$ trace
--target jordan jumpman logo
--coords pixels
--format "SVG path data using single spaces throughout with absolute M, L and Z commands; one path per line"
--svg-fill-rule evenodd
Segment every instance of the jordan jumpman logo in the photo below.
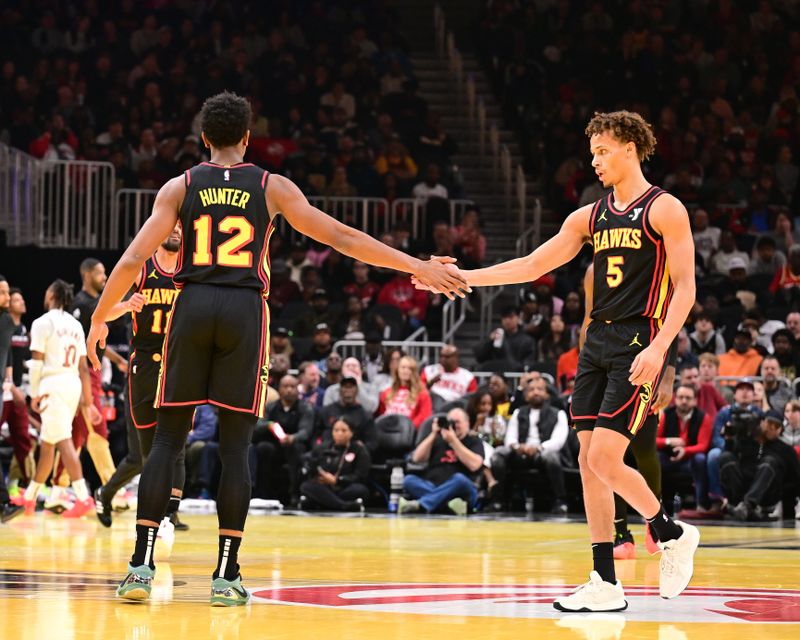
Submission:
M 150 278 L 157 279 L 158 277 L 155 269 L 153 269 L 149 275 L 147 277 L 149 280 Z
M 643 347 L 643 346 L 639 341 L 639 333 L 637 332 L 634 337 L 629 346 L 636 346 Z
M 597 221 L 607 221 L 607 219 L 605 215 L 607 211 L 607 209 L 604 209 L 604 210 L 600 216 L 601 217 L 598 217 Z

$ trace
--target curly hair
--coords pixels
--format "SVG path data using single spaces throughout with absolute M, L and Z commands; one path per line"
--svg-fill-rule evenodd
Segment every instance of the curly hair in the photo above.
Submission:
M 72 302 L 74 297 L 74 289 L 73 285 L 68 283 L 61 279 L 57 279 L 49 287 L 52 291 L 55 302 L 58 308 L 66 310 Z
M 651 125 L 639 114 L 625 110 L 605 113 L 596 112 L 585 129 L 586 136 L 590 138 L 594 135 L 609 132 L 619 141 L 623 143 L 631 142 L 635 144 L 640 163 L 646 160 L 654 153 L 657 142 Z
M 204 134 L 209 143 L 217 148 L 236 146 L 243 138 L 249 127 L 251 116 L 251 108 L 249 102 L 244 98 L 234 93 L 225 91 L 208 98 L 203 104 L 200 115 L 201 127 Z

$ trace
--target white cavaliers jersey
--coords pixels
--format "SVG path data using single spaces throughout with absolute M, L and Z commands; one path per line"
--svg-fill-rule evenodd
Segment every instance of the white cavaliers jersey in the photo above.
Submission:
M 461 367 L 452 372 L 446 372 L 441 364 L 434 364 L 424 367 L 422 375 L 422 380 L 426 383 L 434 378 L 438 375 L 440 379 L 429 389 L 447 402 L 451 402 L 459 399 L 468 394 L 477 390 L 477 381 L 472 373 Z
M 70 374 L 78 375 L 78 365 L 80 357 L 86 356 L 86 346 L 84 333 L 81 325 L 71 314 L 59 309 L 53 309 L 33 322 L 30 333 L 31 339 L 30 350 L 44 354 L 42 377 L 64 374 Z

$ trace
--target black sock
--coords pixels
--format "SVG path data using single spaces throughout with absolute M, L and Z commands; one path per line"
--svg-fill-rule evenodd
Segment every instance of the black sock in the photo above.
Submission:
M 174 495 L 170 497 L 166 512 L 166 516 L 168 517 L 177 512 L 179 508 L 180 504 L 181 498 Z
M 657 540 L 664 542 L 678 538 L 682 535 L 683 531 L 675 522 L 675 521 L 666 514 L 662 505 L 655 517 L 647 519 L 655 538 L 657 535 Z
M 151 569 L 155 568 L 153 553 L 153 548 L 158 530 L 157 526 L 152 526 L 136 524 L 136 541 L 135 550 L 131 560 L 131 565 L 135 566 L 139 566 L 147 564 Z
M 612 584 L 616 584 L 616 579 L 614 562 L 613 557 L 613 542 L 603 542 L 601 543 L 592 543 L 592 550 L 594 566 L 594 570 L 598 573 L 603 580 Z
M 616 539 L 624 538 L 628 532 L 627 519 L 623 518 L 624 519 L 615 519 L 614 522 L 615 531 Z
M 239 574 L 238 553 L 242 538 L 231 536 L 219 536 L 219 542 L 218 561 L 217 566 L 213 575 L 214 579 L 221 577 L 227 580 L 234 580 Z

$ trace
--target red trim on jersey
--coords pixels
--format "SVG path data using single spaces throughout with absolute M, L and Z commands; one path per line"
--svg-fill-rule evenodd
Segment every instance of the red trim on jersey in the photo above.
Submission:
M 189 169 L 185 170 L 185 183 L 187 187 L 190 185 L 191 179 L 191 174 Z
M 127 378 L 128 384 L 128 404 L 131 421 L 136 429 L 145 429 L 154 427 L 157 423 L 156 422 L 145 425 L 139 425 L 136 421 L 132 403 L 130 401 L 132 397 L 132 380 L 133 360 L 137 352 L 134 349 L 129 359 L 129 366 Z
M 622 406 L 613 413 L 599 413 L 599 417 L 605 417 L 612 418 L 617 416 L 631 404 L 638 396 L 639 387 L 636 387 L 634 392 L 629 400 Z
M 590 235 L 593 243 L 594 239 L 593 239 L 597 213 L 601 204 L 603 201 L 603 199 L 599 199 L 595 204 L 592 210 L 590 218 Z
M 167 326 L 166 325 L 162 351 L 162 358 L 158 392 L 155 405 L 157 409 L 160 406 L 173 406 L 163 402 L 167 374 L 168 361 L 167 363 L 168 346 L 172 322 L 174 318 L 174 313 L 170 313 L 168 317 Z M 175 301 L 173 304 L 173 312 L 177 302 L 177 295 Z
M 216 401 L 210 399 L 204 402 L 206 402 L 213 405 L 230 410 L 242 413 L 252 414 L 253 412 L 251 409 L 235 407 Z M 198 403 L 203 405 L 203 402 Z
M 258 413 L 259 406 L 259 402 L 262 390 L 264 384 L 269 384 L 266 382 L 262 382 L 261 375 L 261 370 L 267 358 L 267 353 L 269 346 L 266 339 L 268 331 L 268 326 L 269 312 L 266 299 L 262 298 L 263 307 L 262 312 L 261 335 L 259 350 L 259 356 L 256 374 L 256 382 L 252 410 L 253 413 Z
M 574 421 L 577 420 L 596 420 L 598 416 L 597 415 L 577 416 L 572 415 L 572 413 L 570 410 L 570 419 Z
M 267 179 L 269 172 L 265 170 L 263 175 L 262 178 L 261 184 L 262 188 L 266 189 L 266 185 Z
M 256 166 L 251 163 L 239 163 L 232 165 L 223 165 L 210 162 L 202 162 L 199 166 L 208 166 L 213 168 L 217 168 L 226 169 L 247 167 L 252 166 Z
M 653 276 L 647 297 L 647 302 L 644 313 L 644 317 L 648 317 L 654 309 L 658 298 L 658 294 L 663 273 L 663 268 L 666 258 L 666 252 L 663 247 L 663 243 L 659 241 L 656 244 L 656 258 Z
M 157 271 L 162 275 L 166 277 L 170 278 L 175 274 L 168 272 L 161 267 L 158 262 L 155 254 L 154 253 L 151 259 Z
M 642 194 L 639 198 L 629 205 L 626 209 L 621 211 L 614 206 L 613 201 L 614 192 L 609 193 L 608 198 L 609 210 L 616 215 L 623 215 L 628 213 L 634 206 L 640 202 L 652 192 L 652 190 L 658 188 L 653 185 L 647 190 Z
M 167 402 L 163 401 L 159 402 L 159 407 L 171 407 L 190 406 L 194 406 L 203 404 L 212 403 L 212 401 L 206 399 L 204 400 L 198 400 L 179 402 Z
M 259 257 L 258 267 L 257 271 L 259 278 L 263 285 L 262 292 L 267 300 L 269 296 L 270 276 L 264 269 L 264 262 L 266 258 L 267 266 L 271 268 L 271 262 L 269 254 L 269 245 L 271 236 L 275 229 L 271 220 L 270 219 L 265 235 L 262 251 Z

